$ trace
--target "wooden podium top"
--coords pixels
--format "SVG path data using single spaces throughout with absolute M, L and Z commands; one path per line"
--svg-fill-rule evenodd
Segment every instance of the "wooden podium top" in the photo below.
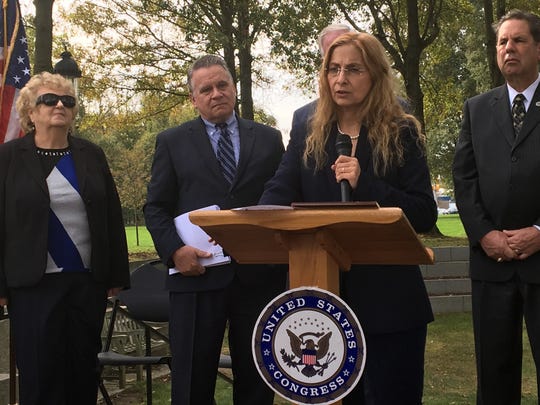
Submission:
M 333 237 L 336 242 L 349 254 L 353 264 L 432 264 L 434 260 L 432 250 L 425 248 L 400 208 L 357 208 L 348 206 L 343 208 L 332 207 L 326 208 L 276 209 L 271 210 L 253 207 L 247 210 L 195 211 L 190 214 L 190 220 L 195 224 L 200 226 L 230 254 L 240 263 L 264 263 L 285 264 L 289 262 L 289 251 L 282 241 L 287 234 L 314 234 L 322 230 Z

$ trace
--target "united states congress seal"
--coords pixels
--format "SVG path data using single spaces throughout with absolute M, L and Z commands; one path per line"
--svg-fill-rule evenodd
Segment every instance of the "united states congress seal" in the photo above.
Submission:
M 365 338 L 361 327 L 353 311 L 337 296 L 328 291 L 313 287 L 302 287 L 287 291 L 271 301 L 261 313 L 255 327 L 252 340 L 253 356 L 259 372 L 265 382 L 279 395 L 293 402 L 304 404 L 328 404 L 339 400 L 349 393 L 358 382 L 364 369 L 366 356 Z

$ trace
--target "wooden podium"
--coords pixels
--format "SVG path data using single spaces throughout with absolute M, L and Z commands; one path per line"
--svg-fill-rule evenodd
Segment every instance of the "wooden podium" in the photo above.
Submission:
M 289 264 L 289 285 L 291 289 L 304 286 L 315 286 L 339 295 L 339 270 L 348 271 L 352 264 L 432 264 L 434 260 L 432 251 L 423 245 L 400 208 L 388 208 L 368 207 L 347 203 L 342 204 L 336 204 L 297 208 L 267 209 L 263 207 L 250 207 L 243 209 L 215 211 L 195 211 L 190 214 L 190 220 L 201 227 L 231 255 L 238 263 L 279 264 Z

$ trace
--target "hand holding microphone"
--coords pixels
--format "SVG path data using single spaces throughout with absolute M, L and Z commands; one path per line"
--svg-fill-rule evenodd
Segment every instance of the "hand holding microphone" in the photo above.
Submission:
M 337 154 L 350 157 L 352 150 L 352 142 L 350 136 L 344 134 L 338 133 L 335 145 Z M 352 191 L 351 186 L 348 180 L 344 179 L 340 180 L 341 194 L 341 202 L 347 202 L 351 201 L 351 195 Z

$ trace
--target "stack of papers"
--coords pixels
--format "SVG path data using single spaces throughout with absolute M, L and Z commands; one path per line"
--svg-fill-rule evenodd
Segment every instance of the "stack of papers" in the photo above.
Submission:
M 176 228 L 178 234 L 186 246 L 187 245 L 192 246 L 201 250 L 212 253 L 212 256 L 207 258 L 199 258 L 200 264 L 205 267 L 210 267 L 230 263 L 231 259 L 230 256 L 225 256 L 221 246 L 209 241 L 210 237 L 204 230 L 190 221 L 189 216 L 190 212 L 188 212 L 176 217 L 174 221 Z M 218 210 L 221 208 L 215 204 L 195 211 L 208 210 Z M 174 274 L 180 272 L 175 268 L 169 268 L 169 274 Z

